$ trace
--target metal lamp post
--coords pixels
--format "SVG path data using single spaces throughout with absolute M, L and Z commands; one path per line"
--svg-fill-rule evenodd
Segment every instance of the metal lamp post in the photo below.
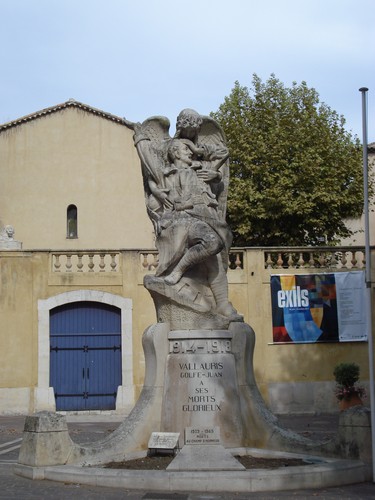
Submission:
M 375 482 L 375 403 L 374 380 L 374 363 L 373 348 L 372 325 L 371 271 L 370 235 L 369 220 L 369 216 L 368 161 L 367 119 L 367 96 L 368 88 L 364 87 L 359 89 L 362 95 L 362 119 L 363 141 L 363 171 L 364 193 L 364 207 L 365 229 L 365 252 L 366 268 L 365 272 L 366 290 L 366 294 L 368 317 L 368 344 L 369 366 L 369 380 L 370 394 L 371 416 L 372 453 L 372 460 L 373 482 Z

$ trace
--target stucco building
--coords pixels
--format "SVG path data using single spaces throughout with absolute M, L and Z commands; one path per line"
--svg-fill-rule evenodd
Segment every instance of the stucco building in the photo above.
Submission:
M 140 166 L 136 151 L 133 145 L 133 133 L 120 118 L 71 100 L 60 105 L 41 111 L 17 121 L 0 126 L 1 156 L 1 204 L 0 219 L 4 224 L 12 224 L 16 231 L 15 238 L 22 240 L 24 250 L 53 249 L 149 248 L 153 246 L 152 228 L 143 205 L 143 190 Z
M 365 236 L 364 229 L 365 225 L 364 214 L 360 219 L 351 219 L 347 221 L 349 227 L 354 233 L 352 237 L 344 240 L 341 242 L 345 245 L 348 244 L 361 245 L 365 245 Z M 368 145 L 368 167 L 370 175 L 371 175 L 370 182 L 374 182 L 375 168 L 375 142 L 373 142 Z M 370 207 L 369 214 L 370 236 L 370 241 L 371 245 L 375 245 L 375 223 L 374 198 Z
M 0 126 L 0 229 L 13 225 L 16 234 L 2 237 L 7 244 L 0 247 L 0 414 L 27 413 L 46 409 L 64 411 L 127 411 L 134 403 L 142 387 L 144 374 L 144 361 L 141 338 L 145 328 L 156 321 L 152 300 L 143 286 L 143 277 L 157 266 L 153 229 L 146 213 L 140 164 L 133 142 L 133 131 L 121 118 L 75 101 L 69 101 Z M 272 335 L 270 278 L 273 274 L 317 272 L 313 261 L 320 258 L 320 271 L 363 269 L 363 248 L 345 248 L 339 263 L 330 249 L 324 249 L 318 254 L 307 249 L 233 249 L 228 274 L 230 299 L 257 334 L 254 365 L 259 386 L 265 399 L 275 411 L 334 411 L 336 407 L 333 391 L 333 366 L 340 361 L 359 362 L 363 381 L 368 377 L 367 343 L 274 345 Z

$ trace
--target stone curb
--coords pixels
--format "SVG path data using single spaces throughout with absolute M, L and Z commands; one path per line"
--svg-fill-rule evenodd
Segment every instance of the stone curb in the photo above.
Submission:
M 141 470 L 107 469 L 96 467 L 64 466 L 32 467 L 19 464 L 14 465 L 14 474 L 33 479 L 42 479 L 60 482 L 106 487 L 124 488 L 132 490 L 149 490 L 168 492 L 199 492 L 203 491 L 218 492 L 244 493 L 287 490 L 298 490 L 312 488 L 321 488 L 347 485 L 371 480 L 371 467 L 357 460 L 327 459 L 297 454 L 287 454 L 314 462 L 310 465 L 291 467 L 286 467 L 282 469 L 264 469 L 240 471 L 183 471 L 178 472 Z M 271 451 L 267 450 L 267 457 L 275 454 Z M 258 450 L 264 455 L 265 450 Z

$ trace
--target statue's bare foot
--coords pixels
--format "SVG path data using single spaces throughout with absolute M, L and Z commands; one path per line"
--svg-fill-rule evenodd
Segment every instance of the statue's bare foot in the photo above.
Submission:
M 165 283 L 166 283 L 169 285 L 173 285 L 179 282 L 181 278 L 183 273 L 175 270 L 164 279 Z

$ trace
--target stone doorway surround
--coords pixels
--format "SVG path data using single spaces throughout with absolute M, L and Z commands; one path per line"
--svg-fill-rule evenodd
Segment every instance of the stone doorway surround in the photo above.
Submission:
M 117 307 L 121 310 L 122 384 L 118 389 L 116 401 L 116 412 L 125 412 L 128 408 L 134 404 L 133 362 L 132 343 L 132 300 L 128 298 L 106 292 L 93 290 L 77 290 L 59 294 L 44 300 L 38 300 L 38 383 L 35 389 L 34 400 L 34 412 L 47 410 L 52 411 L 56 410 L 53 388 L 49 386 L 50 378 L 50 310 L 56 307 L 69 303 L 85 301 L 99 302 Z

